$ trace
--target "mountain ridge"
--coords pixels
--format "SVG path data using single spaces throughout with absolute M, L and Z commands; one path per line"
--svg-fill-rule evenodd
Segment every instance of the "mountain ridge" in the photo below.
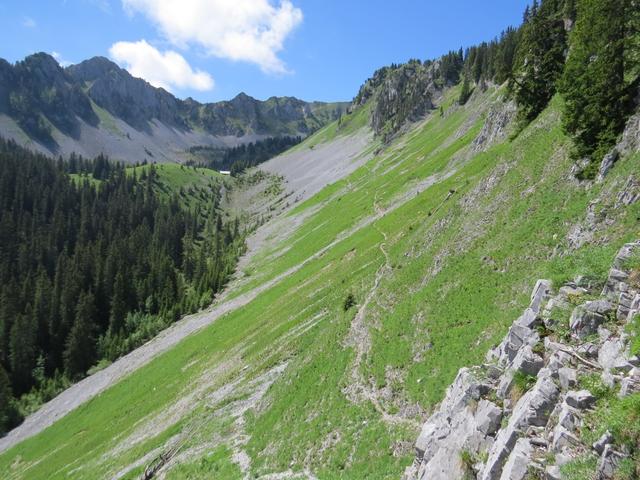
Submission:
M 29 56 L 13 65 L 5 60 L 0 61 L 0 134 L 30 148 L 52 155 L 67 155 L 71 153 L 93 156 L 101 153 L 132 163 L 139 161 L 188 161 L 187 148 L 198 145 L 228 147 L 273 136 L 294 135 L 306 136 L 339 116 L 347 106 L 346 102 L 308 102 L 292 97 L 271 97 L 264 101 L 258 100 L 242 92 L 230 100 L 211 103 L 201 103 L 191 98 L 181 100 L 162 88 L 154 87 L 144 80 L 135 77 L 105 57 L 95 57 L 64 68 L 49 54 L 40 52 Z

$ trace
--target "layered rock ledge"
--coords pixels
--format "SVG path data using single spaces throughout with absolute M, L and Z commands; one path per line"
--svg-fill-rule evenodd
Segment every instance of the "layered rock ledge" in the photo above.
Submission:
M 581 277 L 553 291 L 551 281 L 539 280 L 535 285 L 529 306 L 513 324 L 500 344 L 486 354 L 486 364 L 461 369 L 439 407 L 423 426 L 415 446 L 416 459 L 403 475 L 405 480 L 433 480 L 474 479 L 489 480 L 560 479 L 562 465 L 586 454 L 599 456 L 596 475 L 598 479 L 614 478 L 618 465 L 629 453 L 615 444 L 613 437 L 607 432 L 593 445 L 585 445 L 580 434 L 585 418 L 596 405 L 596 393 L 580 386 L 584 378 L 595 378 L 621 398 L 640 392 L 640 359 L 630 353 L 631 339 L 626 327 L 640 314 L 640 272 L 635 264 L 640 258 L 640 241 L 625 245 L 616 256 L 603 289 L 595 293 L 590 282 Z M 557 312 L 570 312 L 567 318 Z

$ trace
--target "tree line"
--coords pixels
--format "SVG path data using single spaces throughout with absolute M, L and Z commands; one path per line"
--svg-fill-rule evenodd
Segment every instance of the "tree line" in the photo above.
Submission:
M 194 146 L 189 149 L 190 153 L 201 158 L 200 164 L 208 168 L 230 171 L 232 175 L 236 175 L 251 167 L 256 166 L 267 161 L 302 141 L 301 136 L 282 136 L 280 137 L 271 137 L 230 148 L 225 148 L 209 146 Z
M 574 140 L 573 158 L 588 160 L 579 177 L 594 178 L 600 160 L 614 145 L 634 107 L 640 85 L 640 0 L 536 0 L 524 11 L 523 22 L 519 28 L 509 28 L 496 39 L 467 49 L 460 61 L 460 52 L 450 52 L 441 59 L 442 77 L 455 83 L 459 80 L 461 84 L 459 103 L 465 104 L 475 88 L 485 89 L 488 83 L 502 84 L 508 82 L 509 94 L 518 104 L 518 120 L 520 129 L 536 118 L 546 107 L 555 94 L 560 93 L 564 99 L 563 124 L 565 130 Z
M 12 142 L 0 140 L 0 433 L 14 426 L 29 409 L 53 396 L 70 383 L 82 377 L 99 362 L 112 360 L 141 344 L 184 313 L 194 311 L 210 302 L 230 275 L 244 246 L 244 238 L 237 221 L 224 222 L 218 210 L 220 195 L 219 187 L 208 192 L 208 200 L 189 210 L 177 195 L 157 194 L 158 172 L 153 165 L 146 166 L 139 175 L 128 173 L 126 168 L 103 157 L 92 160 L 75 157 L 55 161 L 22 149 Z M 90 172 L 94 181 L 72 179 L 70 171 Z

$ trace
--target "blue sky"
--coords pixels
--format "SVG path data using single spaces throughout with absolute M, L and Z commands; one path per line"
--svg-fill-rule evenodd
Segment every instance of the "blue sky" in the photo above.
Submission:
M 97 55 L 110 57 L 135 75 L 168 89 L 181 99 L 191 96 L 201 101 L 214 101 L 231 98 L 241 91 L 260 99 L 275 95 L 291 95 L 307 100 L 350 100 L 363 82 L 376 69 L 387 64 L 403 62 L 411 58 L 434 58 L 449 50 L 491 39 L 507 26 L 519 24 L 528 0 L 493 0 L 486 2 L 473 0 L 275 0 L 0 0 L 0 56 L 13 63 L 36 51 L 54 52 L 59 61 L 75 63 Z

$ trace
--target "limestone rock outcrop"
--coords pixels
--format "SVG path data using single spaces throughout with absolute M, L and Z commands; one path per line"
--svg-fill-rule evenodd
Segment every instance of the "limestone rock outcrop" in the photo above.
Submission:
M 640 240 L 624 246 L 615 258 L 604 287 L 596 300 L 591 287 L 582 285 L 582 279 L 563 286 L 553 295 L 551 282 L 539 279 L 532 293 L 530 305 L 513 324 L 500 344 L 487 353 L 485 365 L 461 369 L 438 409 L 423 426 L 416 445 L 416 459 L 403 475 L 405 480 L 473 479 L 492 480 L 523 480 L 527 478 L 561 479 L 561 466 L 587 451 L 599 457 L 597 474 L 600 479 L 612 479 L 626 453 L 617 450 L 608 431 L 595 443 L 585 446 L 579 433 L 585 416 L 597 404 L 595 393 L 580 387 L 580 377 L 599 375 L 603 384 L 616 388 L 620 397 L 640 392 L 640 359 L 629 354 L 630 339 L 624 327 L 640 313 L 640 284 L 629 279 L 639 273 L 630 271 L 629 260 L 640 254 Z M 559 321 L 553 313 L 559 308 L 571 312 L 570 320 Z

